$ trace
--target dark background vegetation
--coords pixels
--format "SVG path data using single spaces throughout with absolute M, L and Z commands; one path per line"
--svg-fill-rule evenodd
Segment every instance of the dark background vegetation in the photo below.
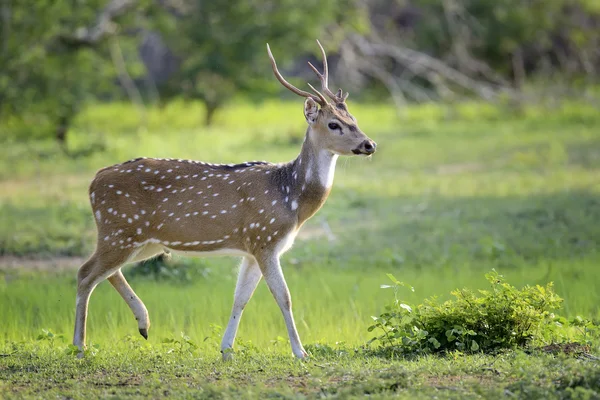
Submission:
M 175 98 L 201 101 L 205 106 L 205 124 L 211 124 L 216 111 L 233 98 L 241 96 L 257 101 L 277 89 L 265 59 L 265 43 L 269 42 L 288 75 L 308 74 L 304 62 L 316 56 L 314 38 L 321 38 L 329 53 L 335 78 L 356 96 L 366 101 L 391 94 L 398 108 L 408 102 L 449 101 L 475 96 L 490 101 L 505 99 L 517 102 L 545 97 L 548 84 L 552 86 L 554 96 L 593 96 L 599 72 L 600 50 L 600 3 L 595 0 L 331 0 L 229 0 L 216 2 L 200 0 L 129 0 L 41 1 L 1 0 L 0 5 L 0 126 L 2 134 L 24 140 L 32 137 L 51 136 L 64 145 L 75 116 L 90 102 L 128 99 L 136 104 L 140 113 L 140 124 L 144 124 L 144 107 L 149 104 L 164 104 Z M 533 85 L 538 91 L 528 91 Z

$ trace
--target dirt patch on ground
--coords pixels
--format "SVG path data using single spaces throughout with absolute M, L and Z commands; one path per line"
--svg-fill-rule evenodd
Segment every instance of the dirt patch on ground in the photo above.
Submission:
M 53 271 L 74 270 L 80 267 L 85 262 L 86 258 L 84 257 L 62 257 L 40 258 L 9 256 L 0 256 L 0 270 L 6 270 L 25 269 L 31 271 Z

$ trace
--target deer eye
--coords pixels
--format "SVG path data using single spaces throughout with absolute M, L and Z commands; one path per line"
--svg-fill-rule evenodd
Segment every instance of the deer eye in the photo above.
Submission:
M 337 129 L 341 130 L 341 129 L 340 125 L 334 122 L 330 122 L 328 125 L 328 128 L 332 130 L 339 130 Z

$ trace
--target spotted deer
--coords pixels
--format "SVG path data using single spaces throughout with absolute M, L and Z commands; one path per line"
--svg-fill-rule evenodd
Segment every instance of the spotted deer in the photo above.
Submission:
M 214 164 L 189 160 L 140 158 L 102 169 L 96 175 L 89 188 L 89 195 L 98 231 L 97 247 L 90 259 L 82 265 L 78 272 L 75 325 L 73 343 L 82 351 L 85 347 L 87 310 L 91 292 L 106 278 L 127 303 L 137 320 L 140 334 L 147 339 L 150 322 L 146 307 L 127 282 L 121 270 L 123 265 L 147 259 L 166 252 L 187 255 L 230 255 L 242 257 L 231 315 L 222 340 L 221 349 L 224 360 L 230 357 L 243 310 L 260 280 L 264 278 L 284 317 L 293 353 L 298 359 L 308 356 L 302 345 L 293 319 L 291 298 L 280 264 L 280 256 L 291 247 L 300 228 L 324 204 L 332 187 L 335 164 L 339 155 L 372 155 L 377 145 L 358 128 L 356 120 L 348 111 L 345 102 L 348 95 L 340 90 L 334 94 L 328 87 L 328 70 L 326 54 L 321 44 L 317 41 L 323 56 L 323 74 L 309 64 L 321 81 L 321 92 L 308 84 L 314 94 L 298 89 L 282 78 L 268 44 L 267 49 L 274 75 L 284 87 L 305 98 L 304 113 L 308 126 L 299 156 L 291 162 L 280 164 L 256 161 L 239 164 Z

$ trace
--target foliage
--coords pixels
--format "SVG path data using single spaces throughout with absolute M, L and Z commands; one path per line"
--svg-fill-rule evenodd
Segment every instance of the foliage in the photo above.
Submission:
M 386 38 L 386 43 L 394 43 L 401 47 L 408 47 L 432 56 L 472 78 L 497 83 L 510 82 L 520 88 L 528 77 L 538 77 L 533 81 L 545 83 L 552 78 L 568 81 L 572 85 L 582 84 L 589 85 L 589 80 L 598 80 L 598 70 L 593 67 L 600 59 L 597 49 L 600 44 L 600 8 L 596 0 L 555 0 L 550 2 L 542 0 L 499 0 L 495 1 L 475 0 L 428 0 L 400 1 L 393 5 L 384 0 L 371 0 L 369 4 L 371 24 L 379 36 Z M 429 82 L 435 86 L 437 80 L 426 77 Z M 402 73 L 402 68 L 395 68 L 395 75 Z M 442 89 L 438 88 L 438 94 L 444 94 Z M 408 66 L 411 73 L 415 70 Z
M 165 281 L 179 283 L 191 283 L 198 279 L 205 278 L 211 273 L 210 269 L 190 260 L 189 258 L 180 258 L 173 262 L 170 262 L 171 254 L 164 254 L 154 258 L 138 263 L 127 271 L 127 277 L 134 279 L 152 279 L 158 281 Z
M 167 354 L 174 352 L 179 354 L 186 353 L 186 352 L 192 354 L 199 348 L 190 338 L 181 331 L 180 338 L 166 338 L 162 340 L 163 345 L 167 348 Z
M 89 31 L 102 19 L 98 17 L 107 4 L 107 0 L 94 0 L 74 2 L 63 2 L 43 1 L 27 2 L 8 0 L 0 4 L 0 12 L 2 20 L 0 34 L 0 118 L 7 129 L 3 129 L 4 135 L 21 136 L 29 139 L 51 136 L 64 143 L 68 131 L 74 118 L 90 100 L 101 98 L 119 98 L 120 92 L 115 84 L 118 74 L 114 67 L 109 47 L 119 42 L 126 48 L 135 45 L 138 41 L 134 35 L 119 35 L 119 26 L 123 32 L 136 25 L 141 18 L 135 18 L 134 14 L 142 15 L 151 2 L 145 0 L 136 2 L 135 12 L 127 13 L 110 22 L 113 32 L 94 42 L 79 41 L 84 33 Z M 135 59 L 130 59 L 130 72 L 136 71 Z M 137 67 L 137 76 L 142 71 Z
M 478 295 L 467 288 L 451 292 L 455 299 L 440 303 L 435 297 L 416 307 L 412 307 L 400 301 L 397 296 L 398 288 L 404 284 L 388 274 L 394 285 L 383 285 L 384 288 L 393 288 L 396 296 L 394 302 L 386 308 L 386 312 L 374 318 L 375 322 L 368 331 L 378 330 L 384 332 L 370 341 L 379 344 L 381 353 L 390 355 L 411 353 L 422 354 L 444 352 L 455 350 L 467 352 L 490 352 L 536 344 L 565 340 L 568 336 L 561 328 L 564 322 L 551 312 L 561 307 L 562 299 L 554 292 L 552 283 L 545 286 L 526 286 L 520 290 L 505 282 L 502 276 L 494 271 L 485 275 L 491 286 L 491 290 L 480 290 Z
M 315 38 L 322 37 L 326 28 L 334 29 L 337 24 L 352 24 L 359 12 L 354 0 L 338 0 L 325 2 L 316 0 L 297 1 L 291 0 L 280 1 L 264 0 L 232 0 L 217 2 L 189 0 L 185 14 L 178 17 L 177 28 L 170 34 L 170 44 L 182 61 L 179 70 L 160 90 L 166 96 L 183 96 L 189 99 L 200 99 L 206 106 L 206 124 L 210 125 L 213 120 L 214 112 L 239 92 L 256 96 L 265 92 L 264 87 L 274 87 L 270 63 L 266 56 L 265 43 L 270 43 L 279 61 L 284 62 L 308 49 L 315 53 Z
M 544 78 L 569 77 L 569 82 L 585 86 L 586 94 L 595 91 L 590 82 L 598 76 L 600 9 L 596 0 L 519 1 L 515 0 L 484 1 L 474 0 L 358 1 L 354 0 L 316 1 L 230 0 L 218 2 L 196 0 L 164 1 L 139 0 L 109 23 L 110 31 L 99 40 L 92 42 L 78 41 L 82 33 L 89 32 L 101 20 L 100 13 L 114 2 L 106 0 L 67 2 L 38 1 L 31 4 L 22 1 L 4 0 L 0 6 L 0 116 L 2 135 L 27 139 L 54 136 L 65 146 L 66 135 L 79 112 L 90 102 L 121 99 L 125 88 L 132 99 L 139 103 L 136 84 L 154 82 L 159 86 L 145 85 L 155 98 L 168 102 L 174 98 L 197 99 L 204 103 L 205 123 L 212 123 L 217 109 L 237 95 L 256 101 L 279 86 L 272 77 L 263 44 L 270 42 L 283 70 L 292 59 L 306 58 L 307 53 L 318 55 L 313 40 L 321 37 L 331 56 L 332 66 L 351 85 L 362 82 L 360 61 L 348 56 L 348 38 L 364 35 L 380 36 L 392 45 L 407 46 L 438 59 L 474 79 L 488 79 L 495 82 L 516 78 L 520 74 L 544 72 Z M 408 86 L 412 87 L 412 75 L 393 60 L 381 59 L 373 68 L 398 77 L 408 76 Z M 150 35 L 168 47 L 150 47 L 152 68 L 143 68 L 139 54 Z M 436 75 L 414 79 L 417 86 L 436 86 Z M 294 66 L 289 75 L 311 76 Z M 116 62 L 115 52 L 122 52 L 123 62 Z M 127 74 L 132 78 L 126 85 L 123 79 Z M 375 86 L 367 79 L 369 90 Z

